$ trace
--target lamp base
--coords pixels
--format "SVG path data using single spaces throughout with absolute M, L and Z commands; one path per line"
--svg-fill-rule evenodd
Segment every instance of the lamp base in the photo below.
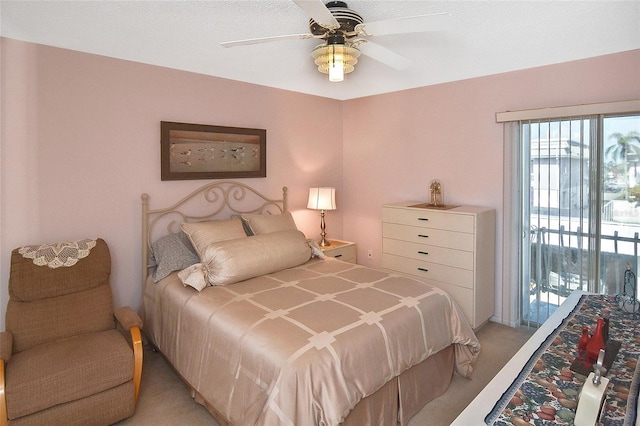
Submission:
M 330 242 L 326 239 L 325 214 L 325 210 L 321 210 L 321 240 L 318 244 L 322 247 L 330 246 Z

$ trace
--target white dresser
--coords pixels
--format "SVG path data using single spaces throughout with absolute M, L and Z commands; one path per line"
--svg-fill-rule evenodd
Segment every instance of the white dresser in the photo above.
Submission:
M 402 202 L 382 206 L 382 226 L 383 246 L 382 265 L 384 269 L 410 275 L 424 279 L 448 292 L 458 304 L 474 329 L 485 323 L 494 313 L 495 261 L 495 210 L 481 207 L 465 206 L 442 209 L 416 207 L 421 202 Z

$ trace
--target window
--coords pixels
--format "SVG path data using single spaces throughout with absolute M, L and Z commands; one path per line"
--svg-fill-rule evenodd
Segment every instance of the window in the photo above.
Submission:
M 592 157 L 597 155 L 597 135 L 594 131 L 597 118 L 577 117 L 569 119 L 521 121 L 519 125 L 521 137 L 519 142 L 522 147 L 522 168 L 527 170 L 522 179 L 522 231 L 530 237 L 522 243 L 523 261 L 521 273 L 522 284 L 528 284 L 522 290 L 521 309 L 524 322 L 540 324 L 556 309 L 573 290 L 595 290 L 589 286 L 591 271 L 589 266 L 596 251 L 591 236 L 598 233 L 592 225 L 591 217 L 598 214 L 591 211 L 593 191 L 590 184 Z
M 512 132 L 506 132 L 505 147 L 511 145 L 512 175 L 513 188 L 507 189 L 505 201 L 511 201 L 511 207 L 505 206 L 505 217 L 514 212 L 515 224 L 505 223 L 505 236 L 511 228 L 512 246 L 519 255 L 510 261 L 517 283 L 512 300 L 517 301 L 516 316 L 523 324 L 534 325 L 543 323 L 573 290 L 585 290 L 612 295 L 622 292 L 625 268 L 630 267 L 636 274 L 640 266 L 640 173 L 640 113 L 571 115 L 564 118 L 558 115 L 548 118 L 520 119 L 510 123 Z M 505 243 L 504 252 L 509 251 L 509 244 Z

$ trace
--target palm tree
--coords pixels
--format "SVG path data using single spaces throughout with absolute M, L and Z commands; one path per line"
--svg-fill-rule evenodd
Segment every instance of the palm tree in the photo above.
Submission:
M 636 131 L 631 131 L 625 135 L 619 132 L 616 132 L 610 135 L 609 139 L 615 139 L 616 143 L 610 146 L 606 149 L 605 153 L 615 159 L 618 158 L 623 160 L 624 164 L 625 188 L 625 198 L 628 198 L 629 177 L 628 160 L 629 154 L 634 155 L 636 160 L 640 155 L 640 133 Z

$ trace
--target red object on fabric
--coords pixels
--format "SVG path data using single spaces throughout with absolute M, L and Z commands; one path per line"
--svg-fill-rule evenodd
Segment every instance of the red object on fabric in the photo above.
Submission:
M 587 326 L 583 326 L 582 329 L 582 335 L 579 341 L 578 346 L 578 358 L 584 362 L 586 363 L 587 359 L 586 351 L 587 345 L 588 342 L 590 338 Z
M 596 363 L 599 355 L 599 350 L 605 348 L 603 333 L 604 322 L 602 318 L 598 318 L 597 322 L 596 329 L 593 335 L 589 340 L 587 344 L 587 356 L 588 362 L 592 364 Z

